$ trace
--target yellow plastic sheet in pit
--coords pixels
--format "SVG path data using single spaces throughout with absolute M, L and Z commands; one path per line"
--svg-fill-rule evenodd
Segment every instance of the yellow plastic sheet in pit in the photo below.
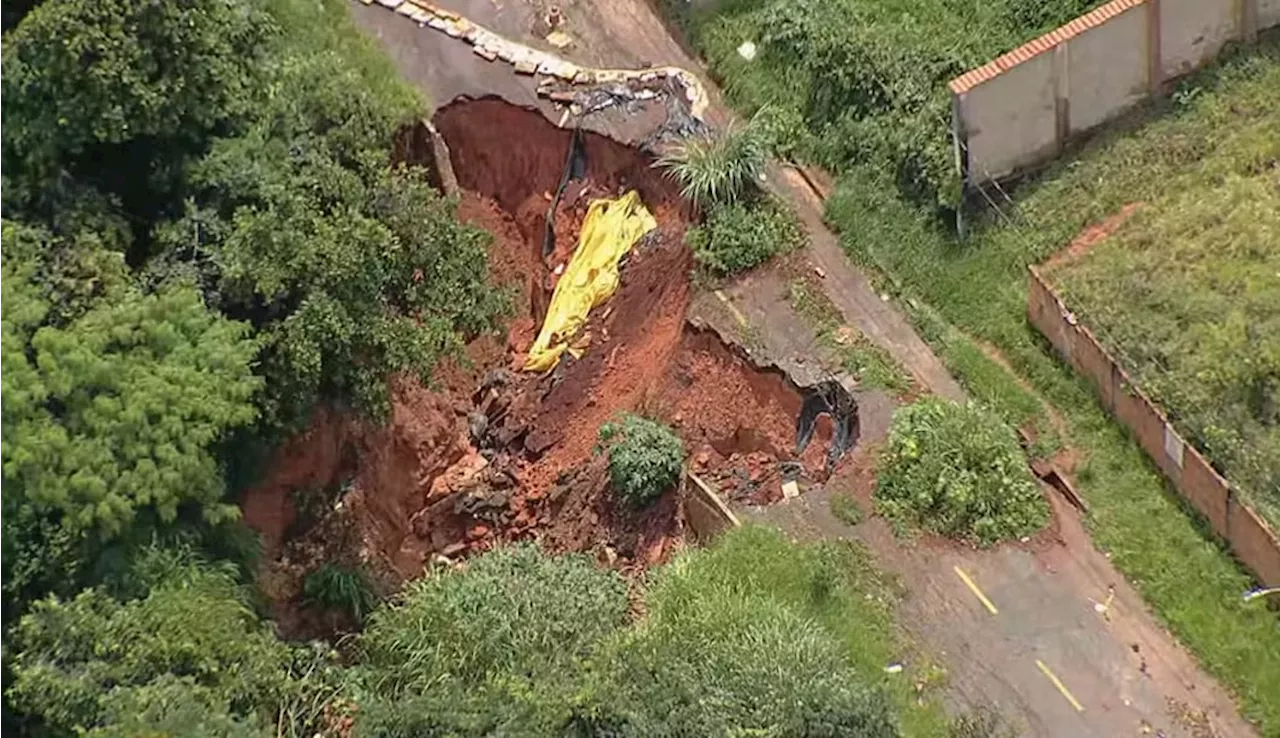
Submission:
M 531 348 L 523 368 L 529 371 L 546 371 L 555 367 L 565 350 L 576 353 L 568 344 L 585 324 L 590 310 L 608 300 L 617 289 L 619 282 L 618 263 L 639 239 L 657 226 L 656 221 L 633 190 L 619 198 L 594 200 L 590 205 L 582 226 L 577 248 L 554 290 L 546 318 L 539 334 Z

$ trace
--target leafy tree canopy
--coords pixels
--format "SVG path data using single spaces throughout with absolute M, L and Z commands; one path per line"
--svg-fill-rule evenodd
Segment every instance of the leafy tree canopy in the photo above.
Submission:
M 296 421 L 319 399 L 345 400 L 377 415 L 387 408 L 386 376 L 400 371 L 424 376 L 441 356 L 460 348 L 465 336 L 486 329 L 505 304 L 502 295 L 486 287 L 488 238 L 482 230 L 458 224 L 452 205 L 431 188 L 421 168 L 390 168 L 392 134 L 421 109 L 416 97 L 371 81 L 371 71 L 324 47 L 309 51 L 296 42 L 283 44 L 265 102 L 244 134 L 215 140 L 209 153 L 189 171 L 193 195 L 185 217 L 161 230 L 165 256 L 153 269 L 164 273 L 195 268 L 217 306 L 229 315 L 251 321 L 265 340 L 263 371 L 268 381 L 267 419 L 285 424 Z
M 142 590 L 139 597 L 121 602 L 102 589 L 87 590 L 67 602 L 52 597 L 35 603 L 13 631 L 12 685 L 6 694 L 16 709 L 37 719 L 46 730 L 57 735 L 89 730 L 94 735 L 139 735 L 135 730 L 183 729 L 173 735 L 260 736 L 251 729 L 262 716 L 262 709 L 284 702 L 291 692 L 290 670 L 294 654 L 260 623 L 245 601 L 232 568 L 201 563 L 180 551 L 154 549 L 140 560 L 137 571 Z
M 193 289 L 174 285 L 148 296 L 126 286 L 95 302 L 84 301 L 85 312 L 66 325 L 42 325 L 50 307 L 34 277 L 38 267 L 6 250 L 3 278 L 3 355 L 5 407 L 3 418 L 3 469 L 7 493 L 41 510 L 57 511 L 71 531 L 98 530 L 112 536 L 131 523 L 139 508 L 153 509 L 162 520 L 173 521 L 181 504 L 199 504 L 211 520 L 233 515 L 233 509 L 221 503 L 222 481 L 214 447 L 230 429 L 252 422 L 256 414 L 251 399 L 261 384 L 249 368 L 256 348 L 244 325 L 211 314 Z M 6 247 L 22 230 L 5 226 Z M 76 305 L 82 294 L 62 302 L 63 309 Z
M 252 107 L 263 40 L 269 32 L 269 21 L 253 4 L 231 0 L 202 0 L 175 3 L 156 0 L 67 0 L 43 3 L 33 9 L 5 39 L 3 58 L 3 146 L 6 168 L 16 165 L 43 180 L 97 144 L 116 145 L 147 138 L 162 145 L 189 145 Z

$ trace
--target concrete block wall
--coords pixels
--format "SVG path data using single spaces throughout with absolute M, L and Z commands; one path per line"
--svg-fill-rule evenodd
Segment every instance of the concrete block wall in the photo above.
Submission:
M 1232 40 L 1253 41 L 1260 30 L 1280 25 L 1280 0 L 1113 0 L 1063 26 L 953 80 L 949 85 L 953 98 L 953 134 L 958 150 L 958 163 L 967 186 L 1005 178 L 1054 158 L 1071 138 L 1116 117 L 1149 96 L 1164 93 L 1169 82 L 1211 61 Z
M 1239 499 L 1227 481 L 1217 473 L 1200 453 L 1177 434 L 1161 411 L 1145 395 L 1124 370 L 1104 348 L 1088 328 L 1082 325 L 1044 278 L 1033 266 L 1029 271 L 1028 321 L 1046 337 L 1065 361 L 1090 380 L 1099 393 L 1105 407 L 1130 430 L 1135 439 L 1188 503 L 1205 517 L 1215 532 L 1225 540 L 1234 554 L 1265 586 L 1280 586 L 1280 541 L 1265 521 Z

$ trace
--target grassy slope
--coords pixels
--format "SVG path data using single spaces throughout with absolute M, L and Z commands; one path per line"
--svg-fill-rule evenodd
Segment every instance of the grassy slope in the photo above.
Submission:
M 1183 176 L 1191 186 L 1168 189 L 1142 207 L 1112 235 L 1075 262 L 1050 276 L 1067 300 L 1181 430 L 1214 460 L 1256 509 L 1280 530 L 1280 363 L 1280 166 L 1280 134 L 1270 140 L 1232 149 L 1245 173 L 1232 172 L 1227 178 L 1195 169 Z M 1217 158 L 1205 162 L 1205 169 L 1219 169 Z M 1270 160 L 1270 167 L 1254 167 L 1254 160 Z M 1280 128 L 1280 114 L 1268 117 Z
M 1274 614 L 1239 601 L 1251 580 L 1219 546 L 1207 539 L 1202 525 L 1170 490 L 1138 447 L 1103 413 L 1089 387 L 1055 360 L 1025 322 L 1025 265 L 1040 261 L 1068 242 L 1080 229 L 1135 201 L 1155 201 L 1167 193 L 1198 186 L 1269 160 L 1274 167 L 1280 122 L 1280 43 L 1273 37 L 1258 49 L 1238 56 L 1189 80 L 1164 110 L 1149 112 L 1097 139 L 1020 190 L 1012 204 L 1003 202 L 1006 215 L 978 225 L 970 241 L 961 245 L 946 237 L 931 220 L 905 207 L 871 176 L 846 177 L 827 208 L 830 220 L 845 233 L 850 255 L 882 272 L 904 296 L 924 300 L 915 317 L 922 331 L 975 394 L 1000 398 L 1015 379 L 966 348 L 973 343 L 956 329 L 994 344 L 1035 390 L 1063 412 L 1070 442 L 1088 455 L 1077 481 L 1092 505 L 1090 521 L 1095 541 L 1142 592 L 1154 610 L 1215 675 L 1235 690 L 1248 717 L 1260 721 L 1267 735 L 1280 735 L 1280 632 Z

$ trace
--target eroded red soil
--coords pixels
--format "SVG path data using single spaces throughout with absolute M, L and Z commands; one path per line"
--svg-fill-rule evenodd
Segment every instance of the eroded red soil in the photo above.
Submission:
M 822 423 L 802 459 L 792 458 L 801 394 L 781 372 L 760 370 L 713 335 L 686 327 L 691 257 L 682 240 L 686 225 L 676 190 L 640 151 L 585 133 L 586 179 L 569 184 L 555 213 L 555 247 L 542 258 L 545 220 L 564 167 L 571 134 L 531 112 L 492 99 L 456 103 L 441 110 L 434 122 L 449 145 L 462 196 L 458 215 L 495 235 L 489 262 L 492 282 L 518 289 L 507 335 L 475 337 L 464 357 L 438 366 L 430 389 L 408 378 L 394 381 L 391 417 L 381 427 L 321 411 L 308 430 L 279 448 L 266 478 L 242 499 L 245 521 L 263 535 L 268 564 L 262 577 L 285 632 L 307 632 L 297 615 L 304 573 L 333 559 L 362 564 L 390 586 L 419 574 L 430 560 L 489 549 L 501 541 L 533 538 L 554 550 L 592 551 L 611 565 L 627 568 L 660 562 L 682 542 L 683 529 L 676 489 L 642 513 L 613 506 L 604 458 L 595 453 L 599 426 L 626 410 L 664 418 L 681 432 L 696 468 L 735 495 L 761 503 L 780 498 L 784 462 L 788 473 L 822 478 L 830 424 Z M 589 200 L 615 194 L 636 187 L 660 224 L 625 260 L 619 292 L 592 313 L 585 331 L 590 343 L 579 360 L 567 356 L 546 376 L 518 371 L 542 318 L 559 269 L 572 254 Z

